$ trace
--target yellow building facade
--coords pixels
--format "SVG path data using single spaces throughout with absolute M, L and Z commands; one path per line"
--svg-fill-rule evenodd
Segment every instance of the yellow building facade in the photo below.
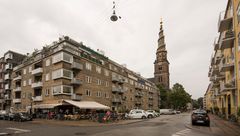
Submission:
M 240 105 L 240 92 L 239 85 L 240 87 L 239 68 L 239 43 L 238 39 L 240 30 L 239 28 L 240 16 L 239 18 L 240 12 L 239 0 L 228 0 L 227 7 L 226 5 L 226 10 L 221 12 L 219 18 L 218 24 L 218 28 L 219 36 L 215 39 L 214 46 L 214 52 L 212 57 L 209 71 L 210 83 L 209 88 L 206 92 L 205 96 L 206 100 L 206 103 L 210 103 L 209 105 L 213 111 L 218 113 L 227 119 L 231 117 L 237 115 L 238 108 Z

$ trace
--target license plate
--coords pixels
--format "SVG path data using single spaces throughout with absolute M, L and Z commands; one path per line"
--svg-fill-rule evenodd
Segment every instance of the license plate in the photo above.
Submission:
M 204 121 L 198 120 L 197 123 L 204 123 Z

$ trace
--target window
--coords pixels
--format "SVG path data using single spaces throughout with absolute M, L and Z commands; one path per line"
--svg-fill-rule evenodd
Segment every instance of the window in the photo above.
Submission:
M 86 94 L 87 96 L 91 96 L 91 91 L 90 90 L 86 90 Z
M 101 85 L 101 80 L 99 79 L 97 79 L 97 85 Z
M 69 70 L 63 69 L 59 69 L 52 72 L 52 79 L 63 78 L 72 79 L 73 77 L 73 72 Z
M 26 74 L 26 69 L 23 69 L 23 74 Z
M 47 59 L 46 62 L 46 66 L 49 66 L 50 64 L 50 59 Z
M 29 66 L 29 73 L 33 72 L 32 71 L 32 66 Z
M 51 74 L 47 73 L 45 79 L 45 81 L 48 81 L 49 79 L 49 75 Z
M 46 89 L 45 92 L 45 96 L 49 96 L 49 91 L 50 93 L 49 89 Z
M 110 86 L 109 85 L 109 82 L 107 80 L 106 82 L 106 87 Z
M 109 71 L 105 69 L 104 72 L 105 76 L 109 76 Z
M 91 71 L 92 67 L 92 65 L 91 64 L 86 62 L 86 69 Z
M 26 86 L 26 80 L 23 81 L 23 86 Z
M 52 63 L 56 63 L 62 61 L 70 63 L 74 62 L 73 61 L 73 56 L 68 54 L 64 52 L 61 52 L 53 56 L 53 58 Z
M 73 92 L 73 87 L 72 86 L 62 85 L 58 85 L 60 86 L 56 86 L 52 87 L 53 96 L 54 95 L 61 94 L 71 95 Z
M 96 66 L 96 72 L 100 74 L 101 74 L 101 68 L 98 66 Z
M 31 85 L 32 84 L 32 80 L 30 78 L 28 84 Z
M 97 91 L 97 97 L 101 97 L 102 93 L 99 91 Z
M 91 77 L 87 76 L 86 77 L 86 81 L 87 83 L 91 83 L 92 79 Z

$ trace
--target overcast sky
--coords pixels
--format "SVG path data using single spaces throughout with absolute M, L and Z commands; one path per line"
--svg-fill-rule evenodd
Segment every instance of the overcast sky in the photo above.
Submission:
M 177 82 L 183 85 L 187 91 L 195 98 L 202 96 L 205 92 L 209 82 L 208 73 L 211 54 L 213 53 L 213 43 L 214 39 L 217 35 L 217 28 L 219 13 L 225 9 L 228 0 L 116 0 L 117 14 L 123 18 L 116 22 L 112 22 L 108 19 L 112 13 L 112 0 L 0 0 L 0 15 L 1 19 L 0 24 L 0 55 L 2 56 L 7 50 L 11 50 L 22 53 L 31 53 L 34 48 L 41 49 L 45 44 L 49 44 L 56 40 L 62 35 L 67 35 L 76 40 L 85 44 L 93 49 L 100 49 L 104 51 L 106 56 L 121 64 L 127 64 L 128 68 L 134 71 L 139 72 L 145 77 L 152 77 L 158 37 L 160 18 L 163 18 L 166 44 L 170 66 L 170 78 L 171 86 Z

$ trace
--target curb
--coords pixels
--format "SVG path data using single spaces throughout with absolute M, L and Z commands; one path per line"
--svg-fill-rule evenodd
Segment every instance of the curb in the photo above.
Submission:
M 47 124 L 51 125 L 58 125 L 65 126 L 80 127 L 98 127 L 109 126 L 113 126 L 124 125 L 133 124 L 135 123 L 147 121 L 148 120 L 135 120 L 137 121 L 128 122 L 124 122 L 108 123 L 98 123 L 97 121 L 97 124 L 90 125 L 84 124 L 64 124 L 64 122 L 62 123 L 55 123 L 53 122 L 54 123 L 51 122 Z M 37 124 L 45 124 L 47 123 L 40 121 L 42 122 L 32 122 L 30 123 Z

